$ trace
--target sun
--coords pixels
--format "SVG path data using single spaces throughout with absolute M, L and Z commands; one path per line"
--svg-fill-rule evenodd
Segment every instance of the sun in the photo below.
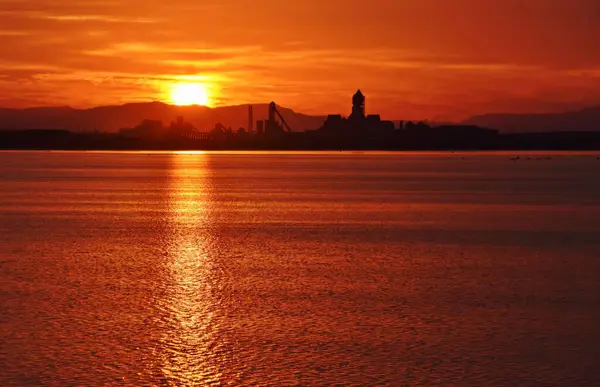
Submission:
M 206 85 L 199 83 L 176 83 L 171 86 L 170 91 L 170 98 L 173 104 L 181 106 L 194 105 L 201 105 L 208 106 L 210 103 L 210 96 Z

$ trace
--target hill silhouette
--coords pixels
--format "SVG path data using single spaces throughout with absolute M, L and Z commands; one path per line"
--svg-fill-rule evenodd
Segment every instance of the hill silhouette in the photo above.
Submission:
M 68 107 L 41 107 L 21 109 L 0 108 L 0 130 L 41 129 L 64 129 L 77 132 L 97 131 L 111 133 L 125 127 L 133 127 L 145 119 L 160 120 L 167 124 L 179 116 L 183 117 L 201 131 L 211 129 L 218 121 L 226 127 L 231 127 L 235 129 L 248 126 L 248 105 L 240 105 L 211 108 L 204 106 L 179 106 L 171 105 L 160 102 L 149 102 L 147 103 L 131 103 L 115 106 L 103 106 L 86 109 L 76 109 Z M 288 108 L 278 107 L 280 112 L 293 130 L 300 131 L 307 129 L 315 129 L 321 126 L 325 120 L 325 116 L 313 116 L 297 113 Z M 268 104 L 253 104 L 254 121 L 268 118 Z
M 562 131 L 566 132 L 585 131 L 600 131 L 600 106 L 586 108 L 579 110 L 560 113 L 534 114 L 487 114 L 474 116 L 462 122 L 463 124 L 472 125 L 497 129 L 504 133 L 535 132 L 557 132 Z

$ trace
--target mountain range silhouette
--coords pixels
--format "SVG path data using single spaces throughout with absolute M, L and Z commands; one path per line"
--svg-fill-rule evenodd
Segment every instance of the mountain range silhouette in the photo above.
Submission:
M 116 132 L 125 127 L 133 127 L 145 119 L 158 120 L 168 123 L 181 116 L 201 131 L 211 129 L 217 122 L 234 129 L 248 126 L 248 104 L 211 108 L 204 106 L 178 106 L 157 102 L 146 103 L 130 103 L 114 106 L 102 106 L 85 109 L 78 109 L 67 107 L 39 107 L 20 109 L 0 108 L 0 130 L 41 129 L 62 129 L 86 132 L 92 131 L 109 132 Z M 575 111 L 560 113 L 534 114 L 487 114 L 474 116 L 460 123 L 464 124 L 497 129 L 504 133 L 572 131 L 600 131 L 600 105 Z M 293 130 L 298 131 L 316 129 L 322 126 L 327 116 L 316 116 L 299 113 L 284 107 L 277 108 Z M 268 104 L 253 104 L 254 120 L 262 120 L 268 117 Z
M 463 124 L 472 125 L 497 129 L 504 133 L 533 132 L 551 132 L 566 131 L 570 132 L 579 131 L 600 131 L 600 106 L 595 106 L 574 111 L 555 113 L 523 114 L 487 114 L 474 116 L 462 122 Z
M 131 103 L 115 106 L 102 106 L 85 109 L 76 109 L 68 107 L 42 107 L 19 109 L 0 108 L 0 130 L 41 129 L 62 129 L 86 132 L 92 131 L 109 132 L 117 132 L 122 128 L 135 126 L 145 119 L 162 121 L 166 124 L 181 116 L 201 131 L 213 128 L 216 123 L 235 129 L 248 126 L 248 104 L 244 105 L 228 106 L 212 108 L 198 105 L 182 106 L 171 105 L 160 102 L 150 102 L 146 103 Z M 317 129 L 323 124 L 326 116 L 312 116 L 294 112 L 290 109 L 279 107 L 279 111 L 294 130 Z M 252 104 L 253 108 L 254 120 L 265 120 L 268 116 L 268 104 Z

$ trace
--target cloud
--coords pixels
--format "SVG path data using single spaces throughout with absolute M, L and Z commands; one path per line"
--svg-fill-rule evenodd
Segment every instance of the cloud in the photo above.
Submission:
M 98 21 L 108 23 L 155 23 L 159 21 L 157 19 L 137 18 L 127 18 L 117 17 L 105 15 L 95 15 L 91 14 L 83 15 L 82 14 L 66 15 L 41 14 L 35 17 L 64 22 L 79 22 Z
M 11 30 L 4 30 L 0 29 L 0 36 L 10 37 L 11 35 L 12 37 L 19 36 L 30 36 L 33 34 L 32 33 L 28 31 L 18 30 L 19 29 Z

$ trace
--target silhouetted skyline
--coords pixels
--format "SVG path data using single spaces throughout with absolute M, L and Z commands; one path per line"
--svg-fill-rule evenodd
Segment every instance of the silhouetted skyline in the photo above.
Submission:
M 72 132 L 65 130 L 0 130 L 0 149 L 157 149 L 172 150 L 185 149 L 192 150 L 219 149 L 223 150 L 244 149 L 277 150 L 295 149 L 310 150 L 487 150 L 514 149 L 600 149 L 600 131 L 568 131 L 545 133 L 504 134 L 494 129 L 467 124 L 451 125 L 435 125 L 422 121 L 399 121 L 397 126 L 393 121 L 382 120 L 379 114 L 371 114 L 366 109 L 366 97 L 359 88 L 352 97 L 349 116 L 330 113 L 318 129 L 297 128 L 293 130 L 275 102 L 269 102 L 266 119 L 257 119 L 254 131 L 254 106 L 247 105 L 247 126 L 235 128 L 217 121 L 211 129 L 199 128 L 180 115 L 165 126 L 163 120 L 146 118 L 134 126 L 121 128 L 118 133 L 86 132 Z M 38 112 L 34 109 L 24 111 L 31 114 Z M 105 111 L 99 118 L 105 118 L 109 113 Z M 295 113 L 286 109 L 286 115 Z M 40 109 L 43 113 L 49 109 Z

